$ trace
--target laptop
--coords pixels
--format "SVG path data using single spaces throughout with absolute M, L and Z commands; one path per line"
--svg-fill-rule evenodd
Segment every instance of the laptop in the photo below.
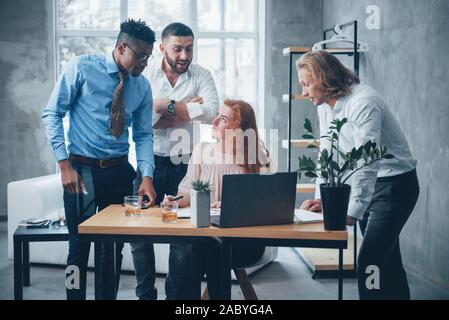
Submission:
M 296 192 L 297 172 L 282 172 L 274 174 L 247 174 L 225 175 L 223 177 L 221 203 L 221 214 L 218 216 L 211 216 L 211 223 L 221 228 L 236 227 L 270 225 L 288 224 L 293 223 Z

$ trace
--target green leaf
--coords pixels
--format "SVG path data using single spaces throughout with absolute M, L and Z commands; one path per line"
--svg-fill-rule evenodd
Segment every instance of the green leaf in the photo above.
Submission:
M 338 171 L 339 173 L 340 169 L 339 166 L 337 162 L 332 160 L 330 163 L 330 165 L 332 169 Z
M 305 120 L 304 127 L 307 131 L 312 133 L 313 132 L 311 122 L 307 117 Z
M 369 154 L 371 147 L 371 141 L 368 141 L 363 145 L 363 149 Z
M 307 171 L 306 173 L 305 171 L 305 176 L 311 178 L 316 178 L 318 177 L 316 173 L 311 171 Z
M 191 183 L 192 189 L 193 189 L 200 192 L 210 192 L 212 186 L 209 181 L 196 180 Z
M 380 158 L 380 153 L 379 149 L 375 149 L 375 154 L 377 159 Z
M 307 139 L 315 139 L 315 137 L 313 135 L 309 134 L 304 134 L 303 133 L 302 138 Z
M 355 147 L 353 149 L 352 147 L 351 154 L 351 158 L 356 158 L 357 150 Z
M 348 167 L 349 166 L 349 162 L 345 162 L 341 168 L 340 171 L 340 173 L 344 172 Z
M 327 163 L 329 159 L 329 154 L 327 149 L 323 149 L 323 152 L 322 150 L 321 155 L 324 161 Z
M 390 154 L 387 154 L 383 157 L 386 159 L 391 159 L 395 158 L 394 155 Z
M 362 157 L 365 163 L 368 163 L 369 159 L 369 157 L 368 152 L 364 149 L 362 153 Z
M 306 146 L 308 147 L 306 148 L 311 149 L 317 149 L 318 147 L 314 144 L 310 144 Z
M 338 140 L 338 134 L 335 132 L 332 133 L 332 138 L 336 140 Z
M 321 175 L 323 179 L 328 180 L 329 176 L 327 171 L 323 170 L 321 170 Z
M 357 161 L 361 158 L 363 149 L 363 146 L 362 146 L 358 148 L 356 152 L 356 156 L 353 158 Z
M 316 167 L 315 163 L 314 162 L 310 157 L 302 156 L 303 157 L 299 157 L 299 169 L 303 171 L 315 171 Z

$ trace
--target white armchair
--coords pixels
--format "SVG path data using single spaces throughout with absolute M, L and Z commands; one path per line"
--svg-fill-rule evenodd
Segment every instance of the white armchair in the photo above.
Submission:
M 43 218 L 53 214 L 53 217 L 57 216 L 57 211 L 63 211 L 63 191 L 59 174 L 55 174 L 35 178 L 10 182 L 7 189 L 8 197 L 8 255 L 9 259 L 13 259 L 13 235 L 19 221 L 33 217 Z M 30 262 L 65 265 L 68 253 L 68 242 L 36 242 L 30 244 Z M 169 244 L 155 244 L 156 268 L 156 273 L 167 273 L 168 269 L 168 260 Z M 264 254 L 259 263 L 246 270 L 250 273 L 262 267 L 273 260 L 277 257 L 277 248 L 267 247 Z M 123 252 L 123 257 L 122 270 L 134 270 L 131 252 L 129 244 L 125 244 Z M 89 261 L 89 265 L 93 267 L 93 250 L 91 250 Z

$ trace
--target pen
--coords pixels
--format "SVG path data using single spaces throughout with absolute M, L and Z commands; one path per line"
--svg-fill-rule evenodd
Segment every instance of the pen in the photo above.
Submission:
M 179 195 L 175 197 L 171 200 L 169 201 L 175 201 L 179 200 L 183 198 L 183 195 Z
M 183 198 L 183 195 L 179 195 L 175 197 L 171 196 L 169 196 L 174 198 L 171 199 L 167 199 L 170 201 L 175 201 L 179 200 Z M 168 197 L 170 197 L 165 194 L 164 195 L 164 199 Z

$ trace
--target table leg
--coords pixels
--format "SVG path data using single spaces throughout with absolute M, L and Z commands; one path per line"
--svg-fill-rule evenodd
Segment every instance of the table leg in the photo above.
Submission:
M 23 242 L 22 245 L 22 257 L 23 269 L 22 267 L 23 273 L 23 286 L 26 287 L 30 286 L 30 267 L 29 256 L 30 252 L 29 247 L 29 242 Z
M 354 261 L 353 263 L 354 267 L 354 271 L 356 275 L 357 269 L 357 226 L 358 224 L 356 220 L 356 223 L 354 225 L 354 243 L 353 256 Z
M 338 300 L 342 300 L 343 298 L 343 249 L 340 248 L 339 251 L 339 258 L 338 277 Z
M 221 299 L 226 300 L 231 300 L 231 276 L 232 254 L 232 246 L 230 240 L 223 238 L 222 247 L 222 276 L 220 284 L 220 291 L 222 295 Z
M 202 243 L 202 239 L 197 237 L 192 240 L 192 259 L 191 263 L 192 269 L 192 293 L 194 299 L 201 299 L 201 290 L 202 272 L 201 263 L 203 256 Z
M 23 274 L 22 257 L 23 259 L 22 252 L 22 242 L 18 237 L 14 236 L 13 240 L 14 244 L 14 299 L 17 300 L 23 300 Z
M 101 251 L 101 247 L 102 243 L 98 241 L 97 241 L 95 242 L 94 243 L 94 292 L 95 298 L 96 300 L 100 298 L 100 267 Z
M 121 263 L 120 259 L 121 251 L 122 250 L 121 245 L 120 245 L 115 242 L 114 243 L 114 255 L 113 259 L 114 267 L 113 277 L 114 275 L 115 291 L 114 298 L 117 299 L 118 292 L 119 288 L 120 279 Z

